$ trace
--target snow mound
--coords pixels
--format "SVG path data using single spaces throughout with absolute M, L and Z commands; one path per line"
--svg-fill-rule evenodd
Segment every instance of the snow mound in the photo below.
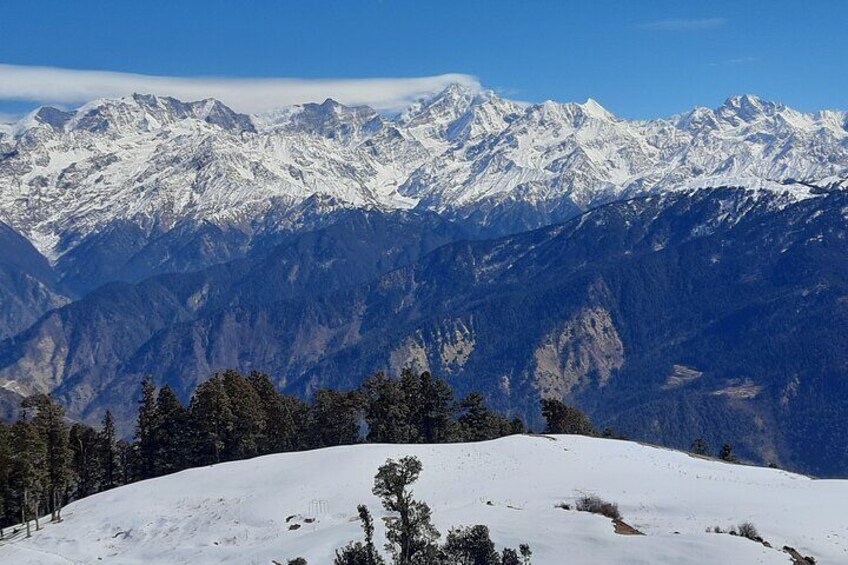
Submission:
M 629 442 L 570 436 L 514 436 L 490 442 L 442 445 L 364 445 L 276 455 L 196 469 L 123 487 L 68 505 L 62 524 L 48 524 L 27 541 L 18 534 L 0 545 L 0 562 L 17 564 L 102 563 L 215 563 L 266 564 L 303 555 L 313 565 L 331 564 L 335 549 L 361 536 L 355 506 L 365 502 L 378 518 L 385 514 L 370 490 L 375 472 L 386 459 L 415 454 L 424 463 L 421 479 L 414 487 L 415 496 L 431 504 L 436 524 L 444 536 L 452 525 L 487 524 L 498 546 L 530 543 L 536 565 L 565 563 L 789 564 L 789 556 L 779 549 L 788 544 L 804 555 L 814 555 L 820 564 L 848 562 L 848 529 L 842 515 L 842 503 L 848 495 L 848 480 L 818 480 L 777 470 L 735 465 Z M 609 518 L 558 508 L 587 493 L 618 503 L 625 522 L 646 535 L 617 535 Z M 740 537 L 705 532 L 708 527 L 735 525 L 750 520 L 774 549 Z M 378 542 L 382 544 L 382 525 L 378 523 Z

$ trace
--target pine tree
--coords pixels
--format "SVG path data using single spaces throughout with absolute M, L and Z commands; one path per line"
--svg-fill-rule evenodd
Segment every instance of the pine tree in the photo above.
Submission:
M 709 455 L 709 445 L 705 439 L 701 437 L 699 437 L 694 440 L 692 445 L 690 449 L 690 452 L 696 455 L 707 456 Z
M 235 426 L 235 419 L 231 406 L 230 400 L 221 378 L 216 375 L 200 385 L 196 390 L 190 402 L 190 413 L 197 449 L 197 458 L 194 464 L 203 465 L 220 462 L 225 454 L 225 448 Z
M 575 408 L 566 405 L 561 401 L 554 399 L 542 399 L 542 413 L 547 423 L 546 433 L 557 434 L 574 434 L 591 436 L 596 434 L 595 429 L 588 417 L 583 413 Z
M 518 552 L 511 548 L 504 548 L 501 556 L 500 565 L 522 565 L 522 562 L 519 556 Z
M 99 456 L 99 440 L 98 433 L 90 427 L 80 423 L 75 423 L 70 430 L 70 446 L 72 454 L 72 464 L 73 472 L 76 478 L 75 493 L 75 498 L 82 498 L 99 491 L 102 480 L 102 469 Z
M 515 417 L 510 423 L 510 435 L 518 435 L 526 433 L 526 427 L 523 420 L 519 417 Z
M 312 447 L 323 447 L 356 444 L 360 438 L 360 417 L 362 403 L 360 395 L 355 391 L 345 392 L 328 389 L 320 389 L 315 395 L 310 414 L 310 442 Z
M 437 550 L 435 541 L 440 535 L 431 522 L 431 510 L 426 503 L 415 500 L 409 488 L 418 478 L 422 469 L 421 461 L 414 457 L 405 457 L 397 461 L 389 460 L 379 468 L 374 481 L 372 493 L 380 498 L 383 506 L 391 515 L 384 518 L 386 526 L 386 549 L 391 552 L 397 565 L 409 565 L 434 554 Z
M 366 505 L 360 505 L 357 507 L 358 513 L 365 537 L 366 565 L 383 565 L 383 560 L 376 550 L 373 540 L 374 532 L 374 526 L 373 519 Z
M 399 381 L 388 378 L 384 373 L 380 372 L 369 378 L 363 383 L 362 389 L 365 405 L 365 419 L 369 429 L 367 437 L 368 441 L 374 443 L 409 443 L 418 432 L 412 427 L 410 409 L 406 401 L 405 393 Z
M 158 449 L 157 440 L 157 433 L 160 421 L 156 401 L 156 388 L 149 379 L 145 378 L 141 385 L 141 397 L 139 404 L 136 431 L 136 436 L 138 444 L 138 474 L 140 479 L 156 477 L 156 461 Z
M 21 520 L 25 525 L 27 538 L 31 537 L 30 521 L 34 519 L 36 523 L 36 529 L 39 529 L 38 520 L 41 500 L 47 489 L 47 448 L 46 443 L 36 427 L 24 418 L 12 425 L 11 438 L 12 455 L 10 473 L 11 490 L 18 494 L 17 506 L 20 510 Z
M 531 562 L 532 552 L 528 544 L 519 544 L 519 551 L 522 557 L 523 563 L 525 565 L 530 565 Z
M 275 452 L 300 450 L 309 447 L 309 435 L 310 405 L 300 399 L 290 395 L 279 395 L 277 411 L 280 416 L 279 421 L 283 424 L 273 432 Z
M 418 443 L 425 442 L 424 435 L 424 420 L 426 409 L 424 404 L 425 400 L 425 394 L 422 388 L 422 377 L 426 374 L 429 380 L 429 373 L 419 373 L 409 368 L 404 368 L 401 372 L 399 380 L 400 389 L 403 393 L 403 401 L 405 405 L 405 409 L 411 429 L 412 441 Z
M 41 435 L 46 447 L 47 458 L 46 463 L 47 482 L 46 495 L 51 514 L 51 521 L 61 521 L 61 510 L 71 476 L 71 465 L 72 453 L 70 447 L 69 428 L 65 420 L 63 407 L 54 401 L 49 395 L 40 394 L 28 398 L 21 404 L 25 408 L 33 408 L 35 412 L 32 423 Z
M 188 412 L 179 400 L 171 387 L 166 385 L 159 390 L 156 401 L 156 407 L 158 422 L 155 440 L 154 471 L 157 476 L 175 472 L 187 468 L 189 464 L 190 439 L 189 434 L 189 417 Z
M 463 441 L 484 441 L 511 434 L 512 424 L 502 416 L 494 412 L 487 407 L 483 396 L 476 392 L 468 395 L 460 404 L 460 409 L 464 412 L 459 419 L 459 424 Z
M 260 400 L 266 425 L 262 444 L 260 448 L 260 453 L 275 453 L 293 451 L 306 447 L 306 440 L 309 411 L 309 406 L 301 400 L 291 396 L 280 394 L 270 378 L 267 374 L 254 371 L 248 378 L 250 384 L 256 392 Z
M 724 461 L 734 463 L 738 461 L 736 457 L 733 452 L 733 448 L 731 444 L 725 443 L 722 447 L 719 454 L 719 458 Z
M 411 388 L 413 393 L 406 398 L 410 405 L 410 413 L 414 415 L 417 411 L 416 425 L 418 432 L 418 441 L 425 443 L 445 443 L 457 440 L 459 434 L 458 427 L 454 418 L 454 410 L 455 398 L 452 390 L 445 380 L 432 377 L 430 373 L 426 371 L 414 377 L 410 371 L 409 381 L 417 380 L 417 384 Z M 403 380 L 402 384 L 406 390 L 407 380 Z
M 472 565 L 501 565 L 501 560 L 490 537 L 489 528 L 483 524 L 469 527 L 452 529 L 449 533 L 444 548 L 444 552 L 451 563 L 458 563 Z
M 373 542 L 374 527 L 372 518 L 369 511 L 365 505 L 359 505 L 357 509 L 365 537 L 365 543 L 359 542 L 352 542 L 343 548 L 336 551 L 336 556 L 334 561 L 334 565 L 384 565 L 384 560 L 377 552 Z
M 116 442 L 116 449 L 118 461 L 118 478 L 119 484 L 124 485 L 132 483 L 139 479 L 138 464 L 138 444 L 122 439 Z
M 116 438 L 116 432 L 115 423 L 111 412 L 107 410 L 102 421 L 100 432 L 98 434 L 98 457 L 102 474 L 101 490 L 107 490 L 119 485 L 119 456 Z
M 233 416 L 233 423 L 226 437 L 224 455 L 227 460 L 233 460 L 242 459 L 258 455 L 262 446 L 265 442 L 265 432 L 266 424 L 262 401 L 259 396 L 246 378 L 236 371 L 230 370 L 223 373 L 221 377 L 225 391 L 229 399 L 230 409 Z

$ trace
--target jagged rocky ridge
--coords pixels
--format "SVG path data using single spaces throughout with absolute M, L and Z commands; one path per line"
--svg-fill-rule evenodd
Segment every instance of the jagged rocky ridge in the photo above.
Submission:
M 247 254 L 255 239 L 288 224 L 309 198 L 331 199 L 332 206 L 430 210 L 463 222 L 483 236 L 502 235 L 563 221 L 592 206 L 653 191 L 732 184 L 790 191 L 780 183 L 848 177 L 848 114 L 829 110 L 810 115 L 750 96 L 732 97 L 716 109 L 699 108 L 666 120 L 634 121 L 619 119 L 592 100 L 583 104 L 547 102 L 529 106 L 498 97 L 494 92 L 472 92 L 455 85 L 391 118 L 366 107 L 346 107 L 331 100 L 284 109 L 267 116 L 243 116 L 214 100 L 186 103 L 170 98 L 145 95 L 95 101 L 73 112 L 44 107 L 0 133 L 0 219 L 23 235 L 55 263 L 70 288 L 80 294 L 113 279 L 135 281 L 153 274 L 204 266 Z M 138 253 L 145 255 L 128 266 L 115 259 L 133 257 Z M 192 239 L 195 247 L 186 251 L 178 243 Z M 805 193 L 803 184 L 792 189 Z

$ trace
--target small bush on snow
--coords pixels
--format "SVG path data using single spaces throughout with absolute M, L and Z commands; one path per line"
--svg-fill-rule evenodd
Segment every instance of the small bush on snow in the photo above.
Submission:
M 749 522 L 743 522 L 737 526 L 738 535 L 752 540 L 759 541 L 761 538 L 756 528 L 753 523 Z
M 611 519 L 620 520 L 621 516 L 617 504 L 606 501 L 597 496 L 592 495 L 579 498 L 576 503 L 576 508 L 578 511 L 589 512 L 602 515 Z

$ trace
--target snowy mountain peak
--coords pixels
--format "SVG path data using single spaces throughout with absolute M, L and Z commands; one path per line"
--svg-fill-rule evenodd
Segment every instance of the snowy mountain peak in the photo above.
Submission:
M 526 111 L 526 118 L 530 119 L 543 128 L 566 126 L 570 128 L 581 128 L 591 122 L 612 122 L 616 120 L 615 116 L 609 112 L 594 100 L 590 98 L 584 103 L 561 103 L 549 100 L 530 107 Z
M 184 102 L 171 97 L 135 93 L 129 96 L 116 99 L 99 99 L 83 106 L 76 111 L 68 122 L 68 127 L 72 130 L 83 130 L 93 133 L 112 135 L 130 134 L 142 131 L 150 131 L 170 126 L 187 119 L 201 121 L 232 131 L 254 131 L 254 127 L 249 116 L 237 113 L 221 102 L 212 98 L 193 102 Z
M 595 100 L 589 97 L 586 102 L 581 105 L 584 112 L 588 115 L 596 119 L 609 120 L 614 120 L 615 116 Z
M 210 98 L 199 102 L 195 102 L 192 109 L 194 116 L 209 123 L 231 131 L 251 132 L 255 132 L 255 128 L 250 117 L 246 115 L 237 113 L 220 101 L 215 99 Z
M 321 137 L 348 142 L 358 137 L 361 129 L 367 124 L 375 120 L 379 121 L 379 114 L 371 108 L 366 106 L 346 106 L 332 99 L 328 98 L 321 104 L 310 103 L 299 106 L 289 114 L 284 114 L 281 119 L 276 122 L 288 130 L 317 135 Z
M 492 91 L 485 91 L 476 95 L 465 112 L 452 122 L 445 132 L 445 138 L 454 143 L 468 143 L 487 135 L 494 135 L 504 131 L 509 124 L 519 118 L 524 111 L 522 105 L 499 97 Z
M 443 126 L 457 119 L 469 109 L 474 102 L 477 94 L 464 86 L 453 83 L 431 98 L 420 101 L 412 105 L 399 116 L 399 121 L 404 125 L 413 127 L 419 125 Z
M 73 112 L 68 112 L 49 106 L 44 106 L 37 110 L 34 117 L 39 122 L 48 125 L 57 130 L 63 129 L 65 124 L 74 116 Z
M 432 99 L 457 100 L 466 99 L 477 95 L 476 91 L 458 83 L 451 83 Z
M 378 114 L 375 110 L 367 106 L 350 106 L 341 103 L 332 98 L 326 98 L 322 103 L 307 103 L 294 106 L 299 112 L 308 111 L 316 114 L 329 115 L 343 115 L 362 114 L 374 115 Z
M 754 95 L 746 94 L 747 95 L 736 96 L 728 98 L 719 109 L 718 113 L 723 116 L 732 117 L 737 117 L 746 122 L 752 122 L 763 117 L 771 117 L 785 109 L 782 104 L 766 101 Z

